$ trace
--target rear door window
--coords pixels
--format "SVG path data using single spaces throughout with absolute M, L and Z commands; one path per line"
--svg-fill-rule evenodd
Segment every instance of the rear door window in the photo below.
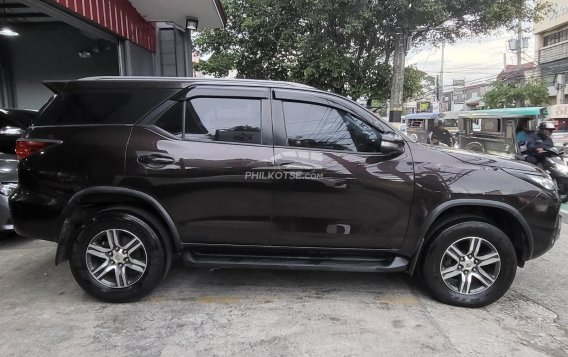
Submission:
M 195 98 L 185 103 L 181 102 L 176 103 L 164 111 L 154 123 L 154 125 L 176 137 L 188 140 L 213 141 L 254 144 L 261 144 L 261 101 L 256 99 L 210 98 Z M 183 113 L 184 103 L 186 108 L 185 132 L 183 136 Z
M 230 142 L 252 144 L 261 144 L 261 101 L 256 99 L 214 98 L 195 98 L 190 101 L 191 105 L 191 110 L 188 105 L 188 112 L 186 117 L 185 132 L 185 138 L 201 140 Z

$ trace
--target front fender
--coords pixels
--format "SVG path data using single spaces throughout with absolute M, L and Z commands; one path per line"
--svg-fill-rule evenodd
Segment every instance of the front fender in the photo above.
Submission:
M 409 266 L 408 273 L 412 275 L 415 269 L 426 243 L 429 239 L 428 233 L 435 227 L 436 220 L 449 210 L 458 207 L 487 207 L 501 210 L 511 215 L 518 223 L 524 234 L 522 261 L 527 260 L 533 255 L 534 245 L 534 240 L 532 232 L 528 223 L 521 213 L 516 209 L 510 205 L 502 202 L 478 199 L 458 199 L 445 202 L 438 206 L 429 213 L 419 231 L 419 237 L 415 252 L 412 256 Z

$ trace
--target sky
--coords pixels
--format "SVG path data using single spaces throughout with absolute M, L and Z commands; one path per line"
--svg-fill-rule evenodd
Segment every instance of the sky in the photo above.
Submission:
M 460 41 L 452 45 L 446 45 L 445 52 L 444 79 L 444 88 L 449 90 L 454 79 L 465 79 L 466 85 L 487 81 L 492 82 L 504 67 L 503 53 L 507 53 L 507 64 L 516 64 L 516 54 L 506 51 L 507 40 L 516 36 L 513 32 L 496 36 Z M 434 76 L 440 74 L 442 48 L 427 47 L 419 50 L 411 50 L 406 61 L 407 65 L 416 64 L 418 68 Z M 523 35 L 529 38 L 529 48 L 523 53 L 523 62 L 534 62 L 534 37 L 530 34 Z

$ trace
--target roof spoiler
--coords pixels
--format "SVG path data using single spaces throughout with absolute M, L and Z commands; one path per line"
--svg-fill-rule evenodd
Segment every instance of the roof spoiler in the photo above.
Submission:
M 68 83 L 68 81 L 67 81 L 48 80 L 50 81 L 43 81 L 43 84 L 55 94 L 61 94 L 64 90 Z

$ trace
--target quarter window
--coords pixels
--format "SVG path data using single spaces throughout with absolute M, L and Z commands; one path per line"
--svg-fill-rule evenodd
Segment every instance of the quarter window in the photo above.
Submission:
M 163 113 L 160 117 L 154 124 L 156 126 L 164 130 L 177 137 L 182 138 L 183 110 L 183 102 L 177 102 Z
M 289 146 L 304 147 L 359 152 L 379 152 L 381 137 L 378 131 L 361 120 L 342 110 L 320 105 L 291 102 L 283 102 L 284 114 L 286 125 L 287 137 Z
M 66 93 L 58 95 L 49 104 L 34 123 L 36 126 L 61 125 L 133 124 L 168 97 L 172 95 L 172 90 L 166 89 L 134 89 L 130 90 L 116 89 L 108 89 Z

